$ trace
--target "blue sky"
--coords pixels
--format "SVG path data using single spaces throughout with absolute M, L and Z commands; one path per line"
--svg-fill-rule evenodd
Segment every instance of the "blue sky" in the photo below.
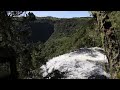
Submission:
M 31 11 L 29 12 L 33 12 L 36 16 L 43 17 L 49 16 L 61 18 L 66 18 L 79 17 L 90 17 L 90 15 L 88 11 Z

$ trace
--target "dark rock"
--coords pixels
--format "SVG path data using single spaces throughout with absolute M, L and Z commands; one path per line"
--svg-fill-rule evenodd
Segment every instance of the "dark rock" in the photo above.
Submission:
M 90 79 L 110 79 L 106 77 L 107 76 L 101 75 L 93 75 L 87 78 Z

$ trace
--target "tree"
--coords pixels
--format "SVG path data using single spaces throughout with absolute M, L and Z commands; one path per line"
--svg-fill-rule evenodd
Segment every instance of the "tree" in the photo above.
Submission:
M 14 12 L 10 11 L 12 12 L 8 11 L 10 12 L 6 11 L 0 11 L 0 32 L 1 36 L 0 49 L 1 52 L 0 53 L 1 62 L 3 58 L 3 62 L 7 60 L 10 64 L 11 76 L 12 79 L 14 79 L 18 78 L 17 74 L 16 59 L 16 54 L 14 46 L 16 39 L 17 35 L 16 37 L 15 33 L 16 35 L 15 30 L 13 26 L 12 17 L 20 14 L 21 13 L 23 12 L 12 11 Z
M 29 12 L 27 16 L 28 20 L 32 21 L 36 20 L 36 16 L 31 12 Z
M 115 30 L 110 20 L 111 17 L 108 15 L 112 12 L 110 11 L 93 11 L 91 12 L 97 21 L 98 28 L 101 34 L 103 45 L 103 47 L 105 50 L 109 65 L 109 69 L 111 76 L 111 78 L 117 78 L 116 75 L 117 74 L 119 70 L 118 69 L 120 66 L 120 56 L 119 58 L 120 54 L 120 50 L 119 45 L 120 47 L 118 39 L 116 35 Z
M 10 65 L 12 65 L 11 69 L 12 69 L 11 72 L 13 72 L 14 74 L 13 75 L 16 74 L 13 71 L 18 71 L 19 72 L 19 76 L 20 78 L 23 78 L 21 77 L 23 75 L 23 77 L 28 74 L 29 71 L 32 68 L 32 64 L 31 64 L 31 57 L 30 57 L 30 52 L 32 52 L 30 51 L 30 43 L 28 41 L 29 41 L 28 39 L 30 35 L 30 32 L 29 32 L 30 31 L 30 27 L 29 27 L 29 21 L 32 21 L 26 18 L 25 16 L 23 19 L 19 18 L 17 16 L 21 15 L 23 13 L 23 11 L 0 11 L 0 35 L 1 35 L 0 48 L 5 48 L 6 52 L 5 53 L 9 52 L 9 54 L 14 52 L 14 54 L 13 55 L 14 55 L 14 59 L 13 59 L 13 56 L 7 57 L 6 58 L 9 58 L 9 60 L 12 60 L 12 61 L 10 61 Z M 12 59 L 10 59 L 10 57 L 12 57 Z M 26 63 L 28 64 L 26 65 Z M 15 69 L 15 68 L 17 68 Z M 16 70 L 16 69 L 18 69 Z M 5 54 L 4 54 L 5 55 Z M 14 67 L 13 67 L 14 66 Z M 15 75 L 16 76 L 16 75 Z M 18 78 L 18 77 L 17 78 Z

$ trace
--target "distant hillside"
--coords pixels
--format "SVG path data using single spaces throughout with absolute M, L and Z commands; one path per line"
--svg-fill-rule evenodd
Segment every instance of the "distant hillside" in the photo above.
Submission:
M 58 37 L 58 39 L 61 35 L 61 37 L 66 36 L 71 36 L 71 34 L 76 33 L 74 32 L 79 31 L 77 30 L 81 28 L 85 25 L 89 25 L 85 23 L 92 18 L 88 17 L 87 19 L 87 17 L 81 18 L 70 18 L 72 19 L 61 18 L 45 17 L 37 17 L 37 20 L 32 23 L 31 24 L 32 34 L 31 38 L 33 41 L 34 42 L 40 41 L 42 42 L 46 42 L 49 38 L 49 37 L 51 38 L 56 37 L 54 38 Z
M 72 18 L 59 18 L 53 17 L 47 16 L 49 17 L 37 17 L 37 20 L 33 23 L 31 25 L 33 34 L 32 32 L 32 40 L 35 42 L 39 41 L 46 42 L 50 37 L 50 39 L 55 38 L 56 40 L 57 36 L 59 38 L 65 36 L 67 37 L 73 35 L 74 32 L 75 34 L 77 30 L 78 32 L 81 28 L 81 30 L 87 28 L 91 28 L 95 30 L 94 26 L 95 26 L 93 22 L 93 18 L 91 17 L 82 17 L 78 18 L 80 17 L 76 18 L 78 17 Z M 119 22 L 120 22 L 119 18 L 120 14 L 120 12 L 118 11 L 112 11 L 114 12 L 110 13 L 110 15 L 113 25 L 116 29 L 117 30 L 119 30 L 120 28 Z
M 94 19 L 90 17 L 76 18 L 69 18 L 71 19 L 65 18 L 48 18 L 48 16 L 45 20 L 45 17 L 43 18 L 40 17 L 39 19 L 37 16 L 37 20 L 33 23 L 31 24 L 32 28 L 32 39 L 35 41 L 40 41 L 44 43 L 44 47 L 43 47 L 41 52 L 42 56 L 44 56 L 45 59 L 48 59 L 58 55 L 63 54 L 72 50 L 79 49 L 77 48 L 83 47 L 100 46 L 101 46 L 100 37 L 97 37 L 97 34 L 95 30 L 94 29 Z

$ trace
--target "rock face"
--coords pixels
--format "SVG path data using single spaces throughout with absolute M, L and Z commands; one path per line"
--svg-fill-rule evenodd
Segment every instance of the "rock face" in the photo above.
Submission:
M 80 48 L 79 50 L 62 55 L 61 55 L 57 57 L 55 57 L 49 60 L 46 64 L 41 67 L 42 71 L 42 74 L 44 78 L 51 79 L 108 79 L 110 77 L 109 73 L 105 72 L 104 67 L 104 66 L 107 62 L 107 59 L 105 55 L 104 56 L 104 52 L 101 48 L 95 47 L 91 48 Z

